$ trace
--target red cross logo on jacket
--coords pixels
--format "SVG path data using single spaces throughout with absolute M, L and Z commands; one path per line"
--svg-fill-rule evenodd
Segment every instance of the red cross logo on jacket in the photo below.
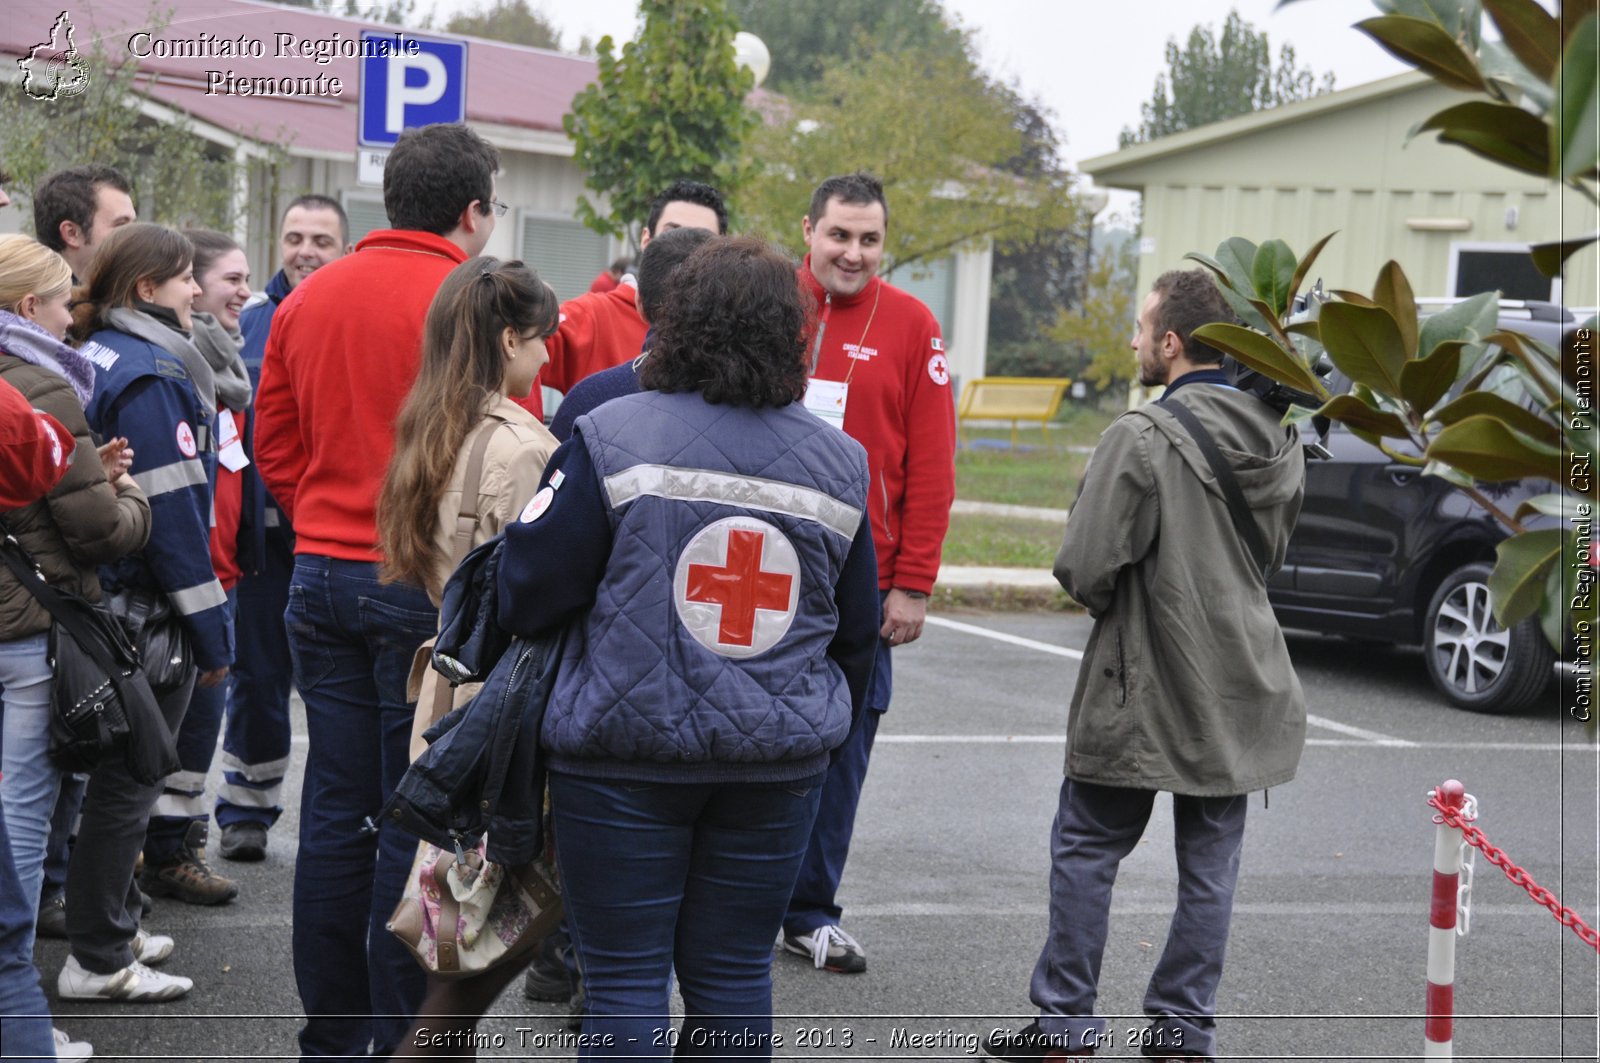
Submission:
M 684 550 L 675 573 L 675 597 L 680 617 L 696 640 L 719 655 L 739 657 L 755 656 L 776 644 L 792 623 L 798 602 L 799 560 L 792 544 L 779 528 L 755 518 L 735 517 L 718 521 L 697 533 Z

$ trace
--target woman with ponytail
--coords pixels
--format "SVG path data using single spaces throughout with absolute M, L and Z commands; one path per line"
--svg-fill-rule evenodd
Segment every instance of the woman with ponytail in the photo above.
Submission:
M 188 640 L 190 661 L 176 681 L 155 691 L 170 730 L 178 733 L 195 683 L 214 687 L 226 679 L 233 652 L 233 630 L 226 597 L 209 561 L 210 525 L 216 464 L 217 374 L 193 340 L 191 305 L 201 293 L 193 278 L 194 247 L 183 234 L 161 226 L 136 222 L 115 230 L 99 247 L 73 309 L 72 335 L 102 349 L 91 354 L 97 370 L 88 423 L 104 437 L 127 437 L 136 452 L 131 470 L 151 501 L 151 535 L 143 549 L 100 571 L 109 592 L 123 592 L 145 604 L 170 606 Z M 77 842 L 68 869 L 66 897 L 70 953 L 57 984 L 62 999 L 149 1002 L 174 1000 L 192 989 L 192 981 L 145 967 L 170 955 L 174 941 L 139 931 L 140 892 L 132 874 L 161 785 L 138 784 L 120 763 L 108 760 L 95 771 L 86 794 Z
M 396 423 L 396 448 L 378 502 L 378 524 L 384 558 L 383 578 L 420 584 L 437 605 L 458 557 L 515 521 L 533 497 L 556 440 L 533 415 L 511 400 L 528 396 L 546 359 L 544 341 L 559 324 L 559 306 L 553 291 L 524 263 L 479 256 L 460 264 L 448 275 L 431 305 L 424 326 L 421 370 Z M 477 1015 L 483 1013 L 522 965 L 510 964 L 485 977 L 455 983 L 431 979 L 415 1021 L 434 1029 L 475 1029 Z M 414 759 L 425 747 L 421 732 L 452 705 L 466 702 L 478 685 L 458 686 L 453 697 L 437 694 L 440 677 L 429 665 L 433 639 L 416 652 L 409 695 L 417 699 L 411 754 Z M 457 528 L 471 455 L 481 440 L 484 444 L 476 493 L 477 522 L 469 542 L 459 542 Z M 426 1038 L 405 1038 L 395 1056 L 417 1055 Z
M 241 356 L 240 312 L 250 295 L 248 260 L 233 238 L 212 230 L 189 230 L 184 233 L 194 248 L 193 275 L 200 293 L 191 303 L 191 334 L 195 346 L 215 376 L 215 427 L 217 462 L 209 543 L 212 568 L 227 598 L 225 607 L 230 623 L 234 623 L 237 601 L 234 589 L 240 578 L 237 543 L 243 494 L 242 471 L 247 462 L 242 441 L 252 397 L 250 378 Z M 238 894 L 234 881 L 213 871 L 206 858 L 209 818 L 205 803 L 205 789 L 232 682 L 212 686 L 196 686 L 176 740 L 180 769 L 168 777 L 146 833 L 141 888 L 151 895 L 173 897 L 187 904 L 205 905 L 225 904 Z
M 543 468 L 558 443 L 539 420 L 511 399 L 528 396 L 546 359 L 544 340 L 559 324 L 559 304 L 552 290 L 526 264 L 484 256 L 460 264 L 447 276 L 431 305 L 424 326 L 421 371 L 396 421 L 396 448 L 379 498 L 378 517 L 385 580 L 421 585 L 437 605 L 457 559 L 457 524 L 472 445 L 484 431 L 488 434 L 476 496 L 477 524 L 467 550 L 497 535 L 505 524 L 515 519 L 535 493 Z M 429 666 L 432 640 L 418 650 L 409 695 L 418 698 L 411 752 L 413 759 L 425 746 L 420 735 L 434 720 L 436 674 Z M 476 687 L 457 689 L 455 701 L 463 704 Z
M 126 471 L 132 456 L 125 439 L 114 439 L 96 451 L 83 406 L 92 398 L 96 368 L 85 354 L 63 342 L 69 325 L 70 268 L 62 257 L 26 235 L 0 236 L 0 378 L 20 391 L 32 407 L 54 416 L 74 437 L 76 459 L 60 482 L 41 501 L 1 514 L 5 528 L 34 559 L 49 584 L 96 602 L 103 596 L 95 565 L 117 560 L 143 545 L 150 532 L 150 508 L 145 496 Z M 47 753 L 53 680 L 47 654 L 52 617 L 8 568 L 0 568 L 0 725 L 0 798 L 26 911 L 38 911 L 46 843 L 62 775 Z M 21 952 L 33 955 L 32 925 Z

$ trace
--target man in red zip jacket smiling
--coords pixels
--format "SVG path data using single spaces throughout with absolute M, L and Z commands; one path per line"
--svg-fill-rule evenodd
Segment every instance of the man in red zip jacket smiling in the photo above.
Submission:
M 811 958 L 815 967 L 844 974 L 866 970 L 865 950 L 838 925 L 843 911 L 834 900 L 847 856 L 857 805 L 880 715 L 889 708 L 892 680 L 890 650 L 915 641 L 923 631 L 927 600 L 936 579 L 954 491 L 955 419 L 949 368 L 938 322 L 923 302 L 877 277 L 887 233 L 888 208 L 881 183 L 867 172 L 831 177 L 816 188 L 801 228 L 809 250 L 799 275 L 818 302 L 818 325 L 811 343 L 811 380 L 805 399 L 808 409 L 866 446 L 870 477 L 868 504 L 883 602 L 879 645 L 865 711 L 828 773 L 808 849 L 784 922 L 784 949 Z

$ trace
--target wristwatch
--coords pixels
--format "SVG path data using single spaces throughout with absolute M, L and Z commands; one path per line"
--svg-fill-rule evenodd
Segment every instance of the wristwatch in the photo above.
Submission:
M 894 588 L 900 591 L 908 597 L 914 600 L 924 600 L 928 597 L 927 593 L 917 590 L 910 590 L 902 588 Z

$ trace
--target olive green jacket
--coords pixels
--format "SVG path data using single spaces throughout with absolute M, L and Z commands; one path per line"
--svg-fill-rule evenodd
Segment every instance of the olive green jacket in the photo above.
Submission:
M 1182 426 L 1158 403 L 1122 415 L 1104 432 L 1090 460 L 1054 569 L 1055 578 L 1096 620 L 1080 669 L 1068 725 L 1067 775 L 1077 781 L 1201 796 L 1237 795 L 1285 782 L 1294 777 L 1304 742 L 1306 703 L 1267 597 L 1264 577 L 1238 535 L 1209 464 Z M 1252 395 L 1208 383 L 1184 385 L 1170 397 L 1196 413 L 1227 458 L 1264 537 L 1274 571 L 1279 568 L 1304 495 L 1304 460 L 1297 434 L 1280 426 L 1277 414 Z

